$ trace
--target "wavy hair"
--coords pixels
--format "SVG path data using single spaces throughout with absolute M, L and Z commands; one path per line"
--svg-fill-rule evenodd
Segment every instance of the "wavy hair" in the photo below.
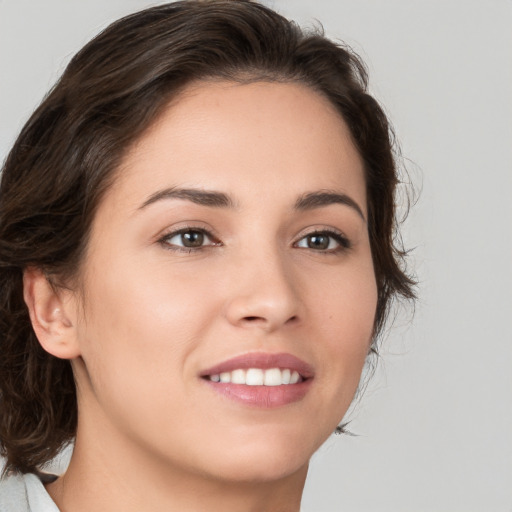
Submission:
M 191 83 L 208 80 L 291 82 L 305 84 L 330 100 L 347 124 L 364 163 L 368 206 L 368 228 L 378 290 L 378 300 L 374 328 L 374 346 L 394 297 L 413 298 L 414 281 L 403 269 L 404 250 L 398 242 L 395 192 L 399 182 L 392 131 L 383 110 L 367 91 L 368 79 L 364 64 L 350 48 L 326 39 L 321 30 L 305 31 L 267 7 L 249 0 L 190 0 L 161 5 L 128 16 L 110 25 L 74 56 L 60 79 L 26 123 L 4 163 L 0 188 L 0 454 L 7 458 L 6 472 L 34 472 L 74 438 L 77 424 L 76 390 L 70 363 L 44 352 L 36 338 L 23 297 L 23 272 L 28 266 L 40 268 L 54 285 L 71 281 L 78 273 L 97 206 L 113 181 L 120 159 L 170 102 Z

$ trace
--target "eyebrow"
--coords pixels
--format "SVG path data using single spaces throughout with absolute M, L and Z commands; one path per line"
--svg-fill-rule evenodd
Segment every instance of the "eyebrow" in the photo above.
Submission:
M 235 206 L 233 200 L 225 193 L 214 191 L 207 191 L 195 189 L 191 189 L 171 187 L 157 192 L 151 195 L 138 209 L 142 209 L 158 201 L 166 199 L 182 199 L 190 201 L 196 204 L 209 207 L 226 208 L 232 208 Z
M 317 208 L 324 207 L 334 204 L 340 204 L 345 205 L 355 210 L 362 219 L 366 222 L 365 217 L 361 208 L 351 197 L 345 194 L 332 191 L 322 191 L 318 192 L 313 192 L 302 195 L 297 200 L 295 204 L 295 210 L 309 210 Z
M 220 208 L 235 208 L 235 203 L 231 197 L 223 192 L 171 187 L 159 191 L 151 195 L 138 209 L 143 209 L 152 204 L 161 200 L 170 199 L 180 199 L 187 200 L 202 206 Z M 351 197 L 345 194 L 333 191 L 319 191 L 304 194 L 299 197 L 295 203 L 294 209 L 301 211 L 305 211 L 328 206 L 334 204 L 340 204 L 345 205 L 355 210 L 362 219 L 367 222 L 361 208 Z

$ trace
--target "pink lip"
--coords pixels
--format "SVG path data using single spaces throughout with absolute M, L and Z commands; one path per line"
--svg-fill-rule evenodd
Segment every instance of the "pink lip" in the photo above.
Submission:
M 228 360 L 201 372 L 200 376 L 204 377 L 240 369 L 257 368 L 264 369 L 275 368 L 296 370 L 304 380 L 295 384 L 275 386 L 251 386 L 238 384 L 215 382 L 207 379 L 203 380 L 212 390 L 229 399 L 249 406 L 263 408 L 272 408 L 279 407 L 299 401 L 304 398 L 311 386 L 314 374 L 313 368 L 309 364 L 290 354 L 272 354 L 250 353 Z

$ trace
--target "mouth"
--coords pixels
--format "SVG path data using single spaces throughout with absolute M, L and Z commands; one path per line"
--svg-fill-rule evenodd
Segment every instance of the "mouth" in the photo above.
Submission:
M 297 371 L 287 368 L 283 369 L 277 368 L 264 369 L 258 368 L 251 368 L 247 369 L 236 369 L 230 372 L 223 372 L 219 374 L 213 374 L 205 377 L 214 382 L 230 383 L 251 386 L 275 386 L 296 384 L 305 380 Z
M 214 391 L 225 397 L 243 404 L 255 407 L 271 408 L 286 405 L 301 400 L 307 393 L 313 380 L 314 372 L 310 365 L 290 354 L 272 354 L 250 353 L 231 359 L 202 372 L 200 376 Z

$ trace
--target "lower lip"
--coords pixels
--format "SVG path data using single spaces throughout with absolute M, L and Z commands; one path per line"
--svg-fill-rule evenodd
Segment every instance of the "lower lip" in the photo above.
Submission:
M 240 384 L 236 384 L 216 382 L 205 380 L 209 387 L 218 393 L 234 401 L 250 406 L 262 408 L 274 408 L 284 406 L 302 400 L 307 393 L 311 385 L 312 379 L 307 380 L 294 384 L 275 386 L 251 386 Z

